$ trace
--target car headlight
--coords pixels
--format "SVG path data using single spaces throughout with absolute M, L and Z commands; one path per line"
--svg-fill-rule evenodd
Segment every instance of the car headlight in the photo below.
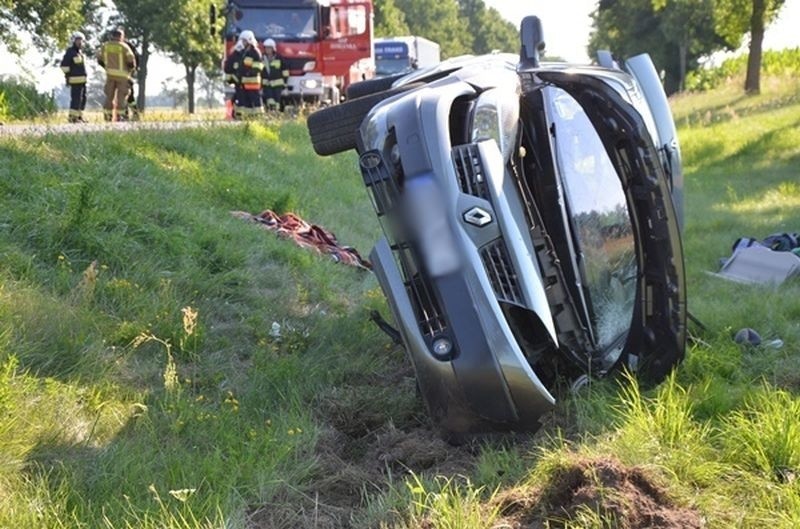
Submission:
M 494 139 L 503 155 L 503 159 L 507 161 L 515 146 L 519 124 L 519 94 L 518 89 L 493 88 L 485 91 L 478 97 L 472 123 L 472 142 L 490 139 Z
M 309 80 L 304 80 L 300 83 L 302 87 L 312 90 L 317 88 L 319 85 L 319 81 L 315 79 L 311 79 Z
M 304 72 L 308 72 L 313 71 L 316 69 L 316 62 L 314 61 L 309 61 L 304 64 L 302 69 Z

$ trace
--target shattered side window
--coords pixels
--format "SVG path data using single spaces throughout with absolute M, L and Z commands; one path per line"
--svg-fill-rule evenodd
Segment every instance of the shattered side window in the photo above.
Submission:
M 596 344 L 601 349 L 615 344 L 629 330 L 632 320 L 636 291 L 637 264 L 632 226 L 625 196 L 620 179 L 609 158 L 596 131 L 580 105 L 564 90 L 554 89 L 553 108 L 556 138 L 556 155 L 569 214 L 573 225 L 576 250 L 581 270 L 584 292 L 587 296 Z

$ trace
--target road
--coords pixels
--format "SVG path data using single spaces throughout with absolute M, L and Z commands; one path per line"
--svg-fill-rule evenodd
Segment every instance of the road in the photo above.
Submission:
M 32 136 L 39 137 L 51 134 L 83 134 L 89 132 L 118 131 L 123 132 L 143 130 L 174 130 L 186 128 L 194 128 L 228 126 L 240 124 L 240 121 L 214 120 L 198 120 L 188 121 L 150 121 L 105 123 L 105 122 L 74 124 L 67 123 L 51 124 L 6 124 L 0 125 L 0 137 L 23 136 Z

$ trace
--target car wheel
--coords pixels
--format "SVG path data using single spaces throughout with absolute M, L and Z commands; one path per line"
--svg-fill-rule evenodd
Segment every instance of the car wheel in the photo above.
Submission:
M 423 83 L 415 83 L 346 101 L 341 104 L 318 110 L 308 117 L 307 125 L 313 148 L 318 155 L 325 156 L 335 154 L 356 148 L 358 128 L 363 120 L 372 108 L 383 100 L 419 87 Z

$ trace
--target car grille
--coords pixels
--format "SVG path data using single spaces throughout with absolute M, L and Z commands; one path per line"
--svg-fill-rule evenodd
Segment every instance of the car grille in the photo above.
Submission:
M 498 239 L 487 245 L 481 248 L 481 257 L 485 268 L 493 289 L 498 300 L 516 304 L 523 304 L 523 298 L 516 271 L 514 269 L 507 249 L 502 239 Z
M 498 300 L 516 304 L 523 304 L 523 298 L 517 274 L 512 264 L 508 251 L 502 237 L 481 248 L 480 253 L 486 271 Z M 477 144 L 467 144 L 453 147 L 452 156 L 460 189 L 464 193 L 490 201 L 485 172 Z
M 458 178 L 458 183 L 462 192 L 470 195 L 489 200 L 489 197 L 485 173 L 477 144 L 467 144 L 454 147 L 452 151 L 452 156 Z
M 396 181 L 385 162 L 378 152 L 372 151 L 362 156 L 361 170 L 365 185 L 370 193 L 373 205 L 381 223 L 384 232 L 402 275 L 405 287 L 414 310 L 421 333 L 427 337 L 433 337 L 444 332 L 447 326 L 445 317 L 427 276 L 422 272 L 417 255 L 413 247 L 391 228 L 391 222 L 385 222 L 386 215 L 390 213 L 399 202 L 400 192 Z M 367 159 L 372 163 L 364 163 Z

